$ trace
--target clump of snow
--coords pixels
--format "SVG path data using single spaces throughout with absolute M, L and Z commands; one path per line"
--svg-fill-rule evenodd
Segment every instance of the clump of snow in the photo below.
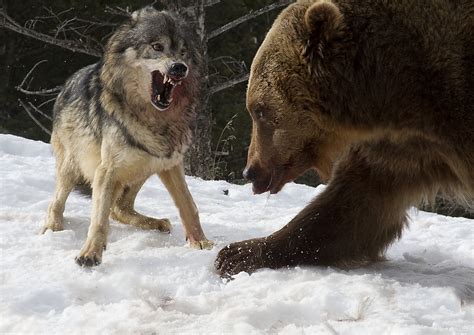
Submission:
M 177 211 L 160 181 L 155 176 L 146 183 L 137 200 L 137 210 L 149 215 L 169 218 L 173 224 L 172 235 L 164 235 L 154 231 L 144 231 L 112 221 L 108 246 L 101 265 L 91 270 L 78 267 L 73 260 L 86 238 L 91 207 L 90 199 L 72 193 L 65 208 L 65 231 L 38 235 L 54 188 L 54 162 L 49 145 L 7 135 L 0 136 L 0 333 L 77 334 L 125 334 L 212 333 L 261 334 L 472 334 L 474 317 L 474 220 L 446 217 L 423 212 L 411 211 L 412 222 L 401 239 L 388 250 L 386 262 L 350 271 L 324 267 L 311 267 L 277 270 L 262 270 L 250 275 L 242 273 L 229 282 L 220 279 L 214 271 L 213 262 L 218 250 L 229 242 L 269 234 L 287 222 L 324 188 L 288 184 L 280 194 L 253 196 L 249 185 L 239 186 L 220 181 L 205 181 L 190 177 L 186 178 L 201 213 L 201 221 L 208 237 L 217 242 L 216 249 L 203 251 L 187 248 Z

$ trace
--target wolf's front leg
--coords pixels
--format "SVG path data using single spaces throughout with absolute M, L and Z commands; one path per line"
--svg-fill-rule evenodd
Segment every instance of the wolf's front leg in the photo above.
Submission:
M 109 226 L 109 215 L 111 206 L 115 202 L 118 192 L 121 188 L 119 183 L 114 180 L 114 168 L 103 163 L 96 169 L 93 182 L 92 209 L 91 222 L 88 233 L 87 239 L 78 257 L 76 257 L 76 261 L 79 265 L 88 267 L 101 264 L 102 254 L 106 247 Z
M 205 236 L 200 223 L 198 210 L 189 191 L 185 179 L 183 164 L 181 163 L 168 170 L 162 171 L 159 172 L 159 176 L 162 181 L 171 195 L 179 211 L 181 219 L 185 229 L 186 234 L 186 238 L 189 242 L 191 247 L 199 249 L 211 249 L 213 245 L 212 241 L 208 240 Z

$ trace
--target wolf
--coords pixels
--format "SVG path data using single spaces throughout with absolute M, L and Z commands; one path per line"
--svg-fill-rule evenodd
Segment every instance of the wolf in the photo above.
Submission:
M 149 6 L 133 12 L 129 19 L 120 26 L 107 42 L 102 60 L 76 72 L 66 83 L 55 102 L 51 143 L 56 160 L 56 183 L 54 197 L 49 206 L 46 221 L 41 233 L 49 230 L 58 231 L 63 229 L 63 214 L 67 197 L 76 186 L 86 183 L 92 185 L 92 208 L 91 221 L 86 241 L 75 261 L 80 265 L 88 267 L 100 264 L 106 247 L 109 228 L 109 217 L 121 223 L 128 224 L 144 229 L 154 229 L 166 233 L 170 232 L 171 226 L 169 220 L 147 217 L 135 211 L 134 204 L 136 196 L 145 181 L 153 174 L 158 174 L 176 204 L 185 230 L 186 238 L 192 248 L 212 248 L 213 242 L 207 239 L 200 224 L 198 211 L 186 184 L 183 165 L 183 156 L 191 142 L 192 128 L 199 99 L 202 67 L 202 52 L 191 27 L 175 13 L 157 10 Z

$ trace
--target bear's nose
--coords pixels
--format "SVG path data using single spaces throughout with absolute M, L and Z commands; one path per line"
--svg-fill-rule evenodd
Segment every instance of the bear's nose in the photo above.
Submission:
M 172 64 L 169 70 L 169 75 L 174 78 L 177 79 L 181 79 L 185 77 L 187 73 L 188 68 L 187 67 L 185 64 L 177 62 Z
M 257 170 L 255 167 L 251 166 L 247 166 L 244 170 L 243 173 L 243 177 L 248 180 L 251 181 L 255 181 L 257 178 Z

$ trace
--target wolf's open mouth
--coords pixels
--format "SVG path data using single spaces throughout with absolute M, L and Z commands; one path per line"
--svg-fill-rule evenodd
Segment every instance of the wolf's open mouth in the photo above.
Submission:
M 152 71 L 151 96 L 151 102 L 158 110 L 163 111 L 169 108 L 173 100 L 173 91 L 176 86 L 181 84 L 181 80 L 177 80 L 167 75 L 163 75 L 160 71 Z

